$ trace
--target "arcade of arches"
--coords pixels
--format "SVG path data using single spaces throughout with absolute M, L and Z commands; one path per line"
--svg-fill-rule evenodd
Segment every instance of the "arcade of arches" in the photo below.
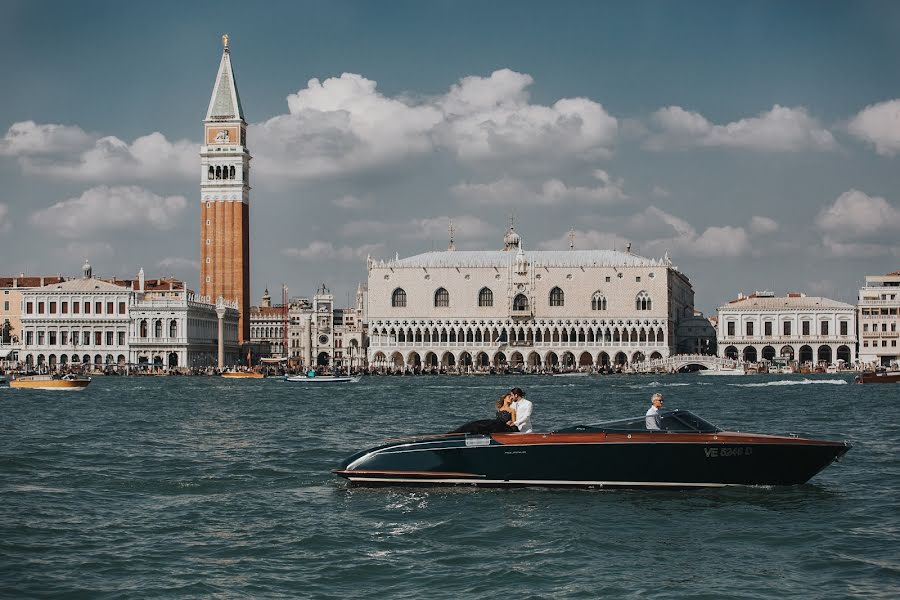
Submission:
M 770 361 L 777 358 L 791 362 L 795 361 L 801 364 L 808 363 L 822 363 L 830 365 L 842 361 L 848 364 L 852 362 L 852 352 L 849 346 L 845 344 L 831 344 L 809 345 L 788 344 L 790 345 L 748 345 L 739 347 L 734 345 L 727 346 L 723 352 L 723 356 L 736 360 L 742 360 L 746 362 Z

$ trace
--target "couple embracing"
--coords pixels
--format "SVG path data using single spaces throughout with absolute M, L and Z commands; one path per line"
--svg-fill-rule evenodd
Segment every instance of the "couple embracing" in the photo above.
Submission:
M 477 434 L 515 432 L 532 433 L 531 415 L 533 406 L 531 402 L 524 397 L 524 393 L 521 388 L 516 387 L 499 399 L 496 404 L 497 411 L 494 419 L 485 419 L 468 422 L 450 433 L 473 433 Z

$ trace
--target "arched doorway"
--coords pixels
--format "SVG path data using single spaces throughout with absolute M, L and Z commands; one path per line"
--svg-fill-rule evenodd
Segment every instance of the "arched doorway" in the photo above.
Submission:
M 511 366 L 516 367 L 522 366 L 524 363 L 524 356 L 519 352 L 517 351 L 512 354 L 510 358 L 510 362 Z
M 499 367 L 500 366 L 504 366 L 507 364 L 507 360 L 506 355 L 502 352 L 498 352 L 494 357 L 494 365 Z
M 480 367 L 488 367 L 490 363 L 489 356 L 484 352 L 479 352 L 476 357 L 476 364 Z
M 328 366 L 330 362 L 330 355 L 326 352 L 320 352 L 317 357 L 317 363 L 316 361 L 317 366 Z
M 404 362 L 403 355 L 398 351 L 391 354 L 391 363 L 393 368 L 398 369 L 402 369 L 404 366 Z
M 616 365 L 622 366 L 627 363 L 627 357 L 625 353 L 621 351 L 615 354 L 614 360 Z
M 610 366 L 610 358 L 607 352 L 599 352 L 597 361 L 600 366 Z
M 425 356 L 425 364 L 430 367 L 434 368 L 438 366 L 438 358 L 435 352 L 428 352 Z
M 559 363 L 559 358 L 555 352 L 551 351 L 547 353 L 544 363 L 548 366 L 552 368 L 552 367 L 556 367 Z
M 586 352 L 582 352 L 579 358 L 579 363 L 578 363 L 580 367 L 589 367 L 593 365 L 593 358 L 590 353 L 585 351 Z
M 173 352 L 168 355 L 168 367 L 170 368 L 174 368 L 178 367 L 178 354 L 174 352 Z
M 55 369 L 55 368 L 57 364 L 57 358 L 55 354 L 52 354 L 48 356 L 48 367 L 51 369 Z
M 765 346 L 762 351 L 762 358 L 767 361 L 772 361 L 776 356 L 776 350 L 771 346 Z
M 160 367 L 163 365 L 163 361 L 162 356 L 157 355 L 153 357 L 153 363 L 154 367 Z
M 810 345 L 804 345 L 800 347 L 798 354 L 798 358 L 800 363 L 805 363 L 813 361 L 813 351 Z
M 832 348 L 827 345 L 822 345 L 818 347 L 817 356 L 817 362 L 823 362 L 828 365 L 832 364 Z
M 64 367 L 67 365 L 68 359 L 67 355 L 64 354 L 60 356 L 60 361 L 59 359 L 60 366 Z
M 419 368 L 421 365 L 421 357 L 417 352 L 413 351 L 414 352 L 410 352 L 407 358 L 407 366 L 415 368 Z
M 782 358 L 788 361 L 794 361 L 794 349 L 790 346 L 783 346 L 780 352 Z
M 845 345 L 842 345 L 837 348 L 836 356 L 838 361 L 844 361 L 845 365 L 851 363 L 851 351 L 849 347 Z
M 728 346 L 724 352 L 725 357 L 734 360 L 738 360 L 738 351 L 736 347 L 732 346 Z
M 571 352 L 568 351 L 563 353 L 562 360 L 563 366 L 566 368 L 572 368 L 575 364 L 575 355 Z
M 653 360 L 657 360 L 662 359 L 662 354 L 657 351 L 655 351 L 651 354 L 650 359 Z
M 465 351 L 460 354 L 459 361 L 460 365 L 466 367 L 471 367 L 473 362 L 471 354 Z
M 540 356 L 537 352 L 533 351 L 528 355 L 528 366 L 532 368 L 540 368 L 541 364 L 541 360 Z
M 642 352 L 638 351 L 633 354 L 632 359 L 632 363 L 639 363 L 644 361 L 645 360 L 645 356 Z
M 45 356 L 43 354 L 39 354 L 37 357 L 37 364 L 38 366 L 42 366 L 45 364 L 46 360 Z
M 743 360 L 747 362 L 757 362 L 757 351 L 755 347 L 751 346 L 746 346 L 743 351 Z
M 448 367 L 452 367 L 456 365 L 456 359 L 452 352 L 447 351 L 449 352 L 445 352 L 442 358 L 442 365 Z
M 377 367 L 381 367 L 385 366 L 386 362 L 386 357 L 384 353 L 379 351 L 373 355 L 373 366 Z

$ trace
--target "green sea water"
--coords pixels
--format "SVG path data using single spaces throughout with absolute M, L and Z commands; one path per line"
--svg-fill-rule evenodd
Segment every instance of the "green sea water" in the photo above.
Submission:
M 573 377 L 370 377 L 355 385 L 310 387 L 274 379 L 241 381 L 196 377 L 96 378 L 84 392 L 46 392 L 0 388 L 0 596 L 7 598 L 495 598 L 900 598 L 900 418 L 896 415 L 900 385 L 853 385 L 848 376 L 792 376 L 702 377 L 696 375 Z M 804 486 L 680 491 L 430 488 L 356 488 L 329 473 L 343 457 L 390 437 L 449 430 L 468 420 L 492 416 L 494 399 L 512 386 L 522 386 L 535 406 L 535 430 L 643 414 L 653 391 L 664 392 L 668 408 L 687 408 L 725 429 L 851 440 L 854 446 L 841 464 L 832 465 Z

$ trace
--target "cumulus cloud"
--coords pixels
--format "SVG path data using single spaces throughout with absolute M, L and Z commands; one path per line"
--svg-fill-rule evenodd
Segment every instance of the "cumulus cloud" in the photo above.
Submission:
M 576 250 L 601 249 L 613 249 L 624 250 L 629 242 L 629 240 L 615 233 L 603 232 L 592 230 L 573 230 L 553 239 L 541 242 L 536 246 L 541 250 L 568 250 L 573 243 Z
M 900 151 L 900 98 L 868 106 L 857 114 L 848 124 L 848 129 L 851 134 L 874 145 L 877 153 L 883 155 L 893 157 Z
M 753 216 L 749 224 L 749 228 L 750 232 L 756 235 L 767 235 L 773 233 L 779 229 L 779 224 L 771 218 L 760 216 Z
M 593 173 L 593 177 L 600 182 L 595 186 L 583 186 L 569 185 L 558 179 L 551 179 L 542 183 L 539 189 L 532 189 L 523 181 L 506 177 L 487 183 L 473 183 L 465 182 L 454 185 L 450 190 L 452 195 L 464 202 L 495 205 L 557 205 L 570 202 L 599 206 L 611 205 L 625 201 L 629 198 L 624 189 L 624 181 L 620 179 L 612 179 L 606 171 L 597 169 Z
M 724 147 L 741 148 L 760 151 L 793 152 L 803 150 L 825 151 L 834 149 L 836 144 L 832 134 L 826 129 L 802 107 L 789 108 L 775 104 L 772 109 L 757 116 L 746 118 L 723 125 L 714 124 L 698 113 L 689 111 L 679 106 L 670 106 L 658 110 L 651 117 L 651 132 L 644 145 L 649 149 L 658 150 L 673 148 L 704 147 Z
M 840 195 L 832 204 L 823 208 L 816 217 L 815 224 L 824 235 L 823 244 L 832 255 L 847 257 L 869 257 L 885 255 L 900 255 L 900 246 L 897 241 L 900 237 L 900 209 L 881 197 L 868 195 L 858 190 L 852 189 Z
M 290 247 L 281 249 L 282 256 L 300 260 L 319 260 L 323 259 L 349 261 L 364 259 L 369 255 L 381 252 L 384 248 L 384 244 L 365 244 L 357 247 L 345 246 L 336 247 L 333 243 L 329 242 L 316 240 L 303 248 Z
M 5 203 L 0 203 L 0 232 L 8 232 L 11 228 L 11 222 L 8 217 L 8 207 Z
M 356 196 L 348 194 L 334 199 L 332 203 L 339 208 L 351 210 L 354 209 L 360 209 L 369 206 L 372 201 L 368 198 L 360 198 Z
M 445 94 L 418 100 L 407 94 L 389 98 L 378 91 L 376 82 L 357 74 L 347 73 L 322 81 L 312 78 L 305 88 L 287 97 L 288 113 L 251 126 L 250 136 L 258 159 L 255 164 L 261 173 L 294 178 L 324 177 L 399 164 L 408 159 L 446 149 L 462 160 L 508 159 L 525 157 L 590 158 L 609 154 L 617 133 L 617 121 L 599 104 L 586 98 L 564 98 L 549 107 L 530 103 L 527 89 L 533 82 L 531 76 L 502 68 L 487 77 L 464 77 Z
M 340 235 L 347 237 L 355 237 L 371 235 L 411 240 L 428 240 L 449 239 L 450 216 L 439 216 L 431 218 L 413 219 L 399 222 L 362 220 L 348 222 L 340 228 Z M 496 228 L 480 218 L 470 215 L 452 216 L 455 240 L 476 239 L 482 239 L 497 232 Z
M 138 186 L 99 186 L 87 190 L 78 197 L 68 199 L 33 213 L 29 218 L 32 225 L 66 238 L 88 238 L 100 231 L 139 230 L 147 227 L 159 230 L 170 230 L 178 221 L 188 204 L 183 196 L 162 197 Z
M 199 163 L 197 144 L 184 140 L 171 142 L 158 132 L 139 137 L 130 144 L 114 136 L 99 137 L 85 132 L 80 127 L 54 124 L 38 124 L 32 121 L 13 123 L 0 142 L 0 155 L 16 157 L 23 170 L 29 173 L 76 180 L 128 181 L 162 177 L 196 177 Z
M 666 188 L 659 186 L 654 186 L 651 193 L 654 197 L 661 198 L 667 198 L 672 194 Z
M 0 156 L 26 156 L 66 152 L 83 149 L 91 144 L 94 138 L 79 127 L 56 124 L 38 124 L 31 120 L 12 124 L 0 142 Z

